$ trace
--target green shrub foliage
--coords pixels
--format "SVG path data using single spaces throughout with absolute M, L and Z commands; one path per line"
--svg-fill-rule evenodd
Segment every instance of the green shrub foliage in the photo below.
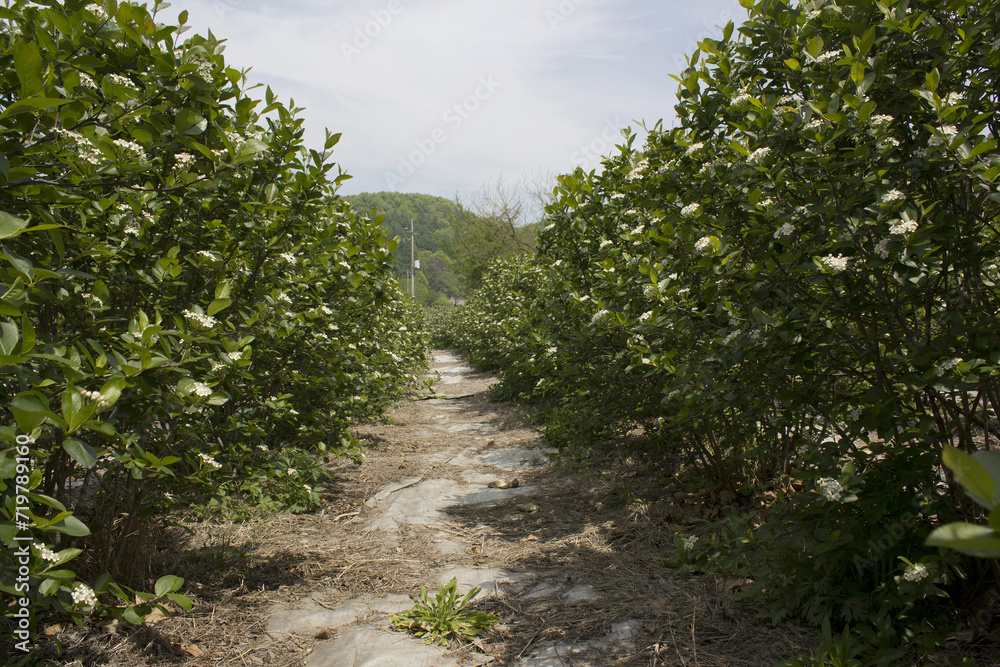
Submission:
M 477 354 L 503 368 L 503 387 L 525 398 L 551 398 L 547 431 L 560 445 L 581 447 L 627 429 L 644 429 L 650 447 L 722 489 L 778 489 L 754 575 L 773 616 L 851 623 L 864 620 L 878 629 L 872 643 L 888 655 L 905 641 L 941 629 L 942 587 L 957 577 L 956 558 L 922 546 L 934 523 L 977 513 L 939 465 L 946 444 L 971 453 L 997 443 L 1000 357 L 997 286 L 1000 210 L 997 93 L 999 9 L 995 2 L 747 2 L 749 21 L 702 43 L 678 78 L 677 128 L 652 127 L 642 149 L 630 132 L 600 173 L 578 171 L 560 178 L 538 245 L 539 290 L 504 317 L 506 336 L 482 339 L 493 348 Z M 501 272 L 486 280 L 512 281 Z
M 37 613 L 49 608 L 81 614 L 95 605 L 87 585 L 116 613 L 136 622 L 150 609 L 113 580 L 141 586 L 147 579 L 144 536 L 156 518 L 183 506 L 212 507 L 235 495 L 268 507 L 303 511 L 318 506 L 323 455 L 358 455 L 347 426 L 378 415 L 405 392 L 423 359 L 422 316 L 399 294 L 389 261 L 396 242 L 386 239 L 379 220 L 356 214 L 335 192 L 344 175 L 328 158 L 340 135 L 328 135 L 324 152 L 303 148 L 303 120 L 265 88 L 262 101 L 251 97 L 244 73 L 226 65 L 216 37 L 182 37 L 185 13 L 176 25 L 164 23 L 162 8 L 129 3 L 37 3 L 15 0 L 0 10 L 0 223 L 0 400 L 8 415 L 0 431 L 0 487 L 4 501 L 0 526 L 0 587 L 5 615 L 13 614 L 23 596 Z M 26 588 L 19 587 L 14 550 L 25 536 L 33 537 Z M 156 586 L 156 601 L 177 590 L 172 580 Z M 81 554 L 76 573 L 64 565 Z

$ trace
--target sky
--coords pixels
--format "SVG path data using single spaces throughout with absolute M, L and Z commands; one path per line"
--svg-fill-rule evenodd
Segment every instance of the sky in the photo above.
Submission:
M 677 83 L 669 76 L 680 72 L 701 38 L 718 38 L 727 22 L 741 23 L 747 15 L 736 0 L 173 0 L 166 12 L 172 20 L 185 9 L 192 31 L 226 39 L 226 65 L 249 70 L 249 82 L 268 84 L 281 100 L 304 108 L 307 147 L 321 149 L 325 128 L 344 134 L 332 157 L 353 178 L 343 183 L 340 194 L 386 191 L 421 193 L 467 201 L 500 176 L 509 184 L 523 179 L 538 184 L 579 167 L 595 169 L 621 139 L 620 130 L 630 126 L 643 136 L 639 123 L 672 125 Z

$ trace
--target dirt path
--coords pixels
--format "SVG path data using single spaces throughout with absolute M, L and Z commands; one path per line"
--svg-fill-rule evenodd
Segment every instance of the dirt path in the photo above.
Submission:
M 749 620 L 732 601 L 732 583 L 704 577 L 677 578 L 661 564 L 673 551 L 674 535 L 704 528 L 705 519 L 689 519 L 701 503 L 642 502 L 638 496 L 664 492 L 663 478 L 643 477 L 642 466 L 619 462 L 596 468 L 553 463 L 539 435 L 524 423 L 516 406 L 488 401 L 492 376 L 477 373 L 456 356 L 440 351 L 433 354 L 434 394 L 407 403 L 392 413 L 392 423 L 357 429 L 368 448 L 361 465 L 339 462 L 324 511 L 306 515 L 279 515 L 245 523 L 205 522 L 192 527 L 175 547 L 183 562 L 164 561 L 169 570 L 185 577 L 196 604 L 192 611 L 116 638 L 90 640 L 90 659 L 75 664 L 71 647 L 63 664 L 232 666 L 376 667 L 454 667 L 489 664 L 515 667 L 713 665 L 761 667 L 804 650 L 811 634 L 787 628 L 775 630 Z M 410 608 L 421 584 L 433 590 L 455 577 L 463 587 L 483 588 L 477 608 L 497 614 L 503 622 L 473 645 L 436 648 L 389 628 L 390 614 Z M 94 645 L 108 648 L 92 663 Z
M 370 664 L 445 666 L 490 664 L 523 667 L 560 667 L 564 665 L 764 665 L 795 652 L 786 635 L 765 630 L 740 618 L 713 582 L 675 579 L 661 564 L 673 549 L 674 527 L 650 515 L 648 506 L 630 505 L 612 493 L 613 481 L 599 474 L 570 473 L 554 466 L 538 434 L 523 424 L 515 407 L 487 401 L 491 376 L 478 374 L 450 353 L 436 351 L 431 370 L 440 376 L 434 388 L 437 397 L 412 401 L 393 413 L 393 424 L 360 430 L 370 446 L 363 465 L 341 474 L 366 497 L 349 519 L 349 542 L 356 550 L 354 564 L 369 571 L 366 590 L 334 588 L 319 596 L 273 606 L 267 634 L 331 637 L 313 647 L 305 663 L 311 667 L 357 667 Z M 436 588 L 456 577 L 464 591 L 474 585 L 483 589 L 479 608 L 499 615 L 504 624 L 475 645 L 455 651 L 426 647 L 422 642 L 388 630 L 389 614 L 409 608 L 420 585 Z M 334 583 L 349 576 L 342 570 Z

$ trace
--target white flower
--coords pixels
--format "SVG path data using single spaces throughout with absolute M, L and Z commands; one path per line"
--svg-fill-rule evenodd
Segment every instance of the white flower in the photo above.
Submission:
M 297 260 L 293 254 L 289 253 L 281 253 L 279 256 L 285 261 L 292 264 L 295 264 Z
M 891 239 L 887 237 L 880 240 L 875 249 L 875 253 L 883 259 L 887 259 L 889 255 L 889 250 L 888 246 L 891 241 Z
M 603 239 L 605 240 L 602 240 L 599 246 L 599 249 L 602 249 L 608 245 L 612 244 L 613 242 L 607 239 Z
M 332 315 L 333 311 L 327 306 L 326 305 L 322 305 L 319 309 L 322 314 L 327 315 Z
M 871 117 L 869 121 L 874 128 L 879 129 L 887 127 L 895 119 L 890 115 L 878 114 Z
M 821 262 L 829 268 L 836 272 L 842 271 L 846 269 L 848 264 L 849 258 L 846 258 L 841 255 L 834 256 L 833 254 L 825 257 L 821 258 Z
M 917 222 L 912 220 L 900 220 L 895 221 L 890 228 L 890 234 L 897 235 L 905 235 L 914 232 L 919 226 Z
M 686 551 L 691 551 L 695 546 L 700 536 L 694 535 L 690 537 L 683 540 L 683 549 Z
M 906 197 L 903 193 L 897 189 L 894 189 L 887 192 L 881 196 L 880 201 L 886 203 L 902 200 Z
M 700 212 L 700 208 L 701 208 L 699 203 L 692 203 L 682 208 L 681 213 L 682 217 L 693 217 L 697 216 Z
M 216 256 L 212 252 L 204 250 L 196 251 L 198 255 L 207 259 L 211 261 L 216 261 Z
M 286 472 L 287 475 L 295 475 L 297 471 L 293 468 L 288 468 Z
M 234 352 L 229 352 L 227 356 L 228 356 L 230 360 L 234 361 L 238 361 L 242 359 L 243 355 L 243 351 L 232 351 Z
M 195 156 L 185 152 L 178 153 L 173 157 L 175 157 L 176 165 L 181 168 L 186 168 L 196 160 Z
M 957 92 L 952 92 L 946 96 L 944 101 L 946 106 L 955 106 L 961 104 L 964 100 L 963 96 Z
M 91 3 L 93 4 L 88 4 L 85 8 L 86 11 L 90 12 L 96 16 L 100 21 L 106 21 L 108 17 L 107 13 L 103 6 L 97 4 Z
M 80 584 L 74 588 L 71 594 L 72 596 L 73 603 L 84 606 L 91 607 L 95 606 L 97 602 L 97 598 L 95 592 L 88 586 L 84 584 Z
M 772 198 L 768 197 L 758 203 L 758 206 L 765 209 L 769 208 L 775 204 Z
M 212 393 L 212 389 L 207 385 L 203 383 L 199 382 L 195 382 L 192 386 L 191 390 L 195 395 L 203 397 L 210 396 Z
M 827 500 L 832 502 L 841 500 L 842 498 L 843 487 L 838 481 L 830 478 L 823 478 L 817 481 L 817 486 L 823 496 Z
M 795 227 L 791 223 L 785 222 L 779 229 L 775 231 L 773 237 L 777 239 L 782 237 L 791 235 L 795 231 Z
M 940 363 L 939 366 L 943 371 L 948 371 L 955 367 L 959 364 L 962 363 L 963 359 L 959 357 L 957 357 L 945 361 Z
M 712 237 L 706 236 L 700 239 L 695 243 L 694 247 L 697 252 L 702 252 L 711 247 L 713 243 Z
M 838 60 L 844 55 L 840 49 L 835 51 L 829 51 L 822 54 L 816 57 L 815 60 L 818 63 L 823 63 L 834 60 Z
M 703 142 L 697 142 L 692 144 L 688 147 L 686 151 L 686 155 L 694 155 L 705 147 Z
M 81 72 L 79 75 L 79 81 L 81 86 L 85 88 L 96 90 L 97 86 L 93 79 L 89 75 L 85 73 Z
M 288 304 L 293 304 L 292 299 L 288 295 L 283 292 L 279 292 L 279 294 L 275 297 L 277 302 L 278 301 L 284 302 Z
M 206 328 L 210 328 L 214 327 L 217 321 L 214 317 L 188 310 L 184 310 L 183 314 L 185 317 Z
M 123 154 L 128 155 L 129 153 L 141 161 L 145 161 L 147 158 L 144 150 L 138 143 L 123 139 L 115 139 L 113 142 L 115 146 L 121 150 Z
M 645 322 L 649 320 L 652 316 L 652 311 L 646 311 L 639 317 L 639 321 L 641 322 Z
M 908 566 L 903 576 L 906 581 L 911 582 L 918 582 L 923 580 L 929 576 L 929 572 L 925 566 L 919 563 Z
M 59 555 L 44 545 L 34 545 L 37 551 L 39 556 L 44 560 L 51 562 L 57 562 L 59 559 Z
M 762 164 L 765 159 L 769 154 L 771 150 L 769 147 L 762 147 L 757 149 L 750 154 L 747 160 L 749 164 Z
M 204 464 L 212 468 L 217 469 L 222 467 L 213 457 L 207 454 L 203 453 L 197 454 Z
M 605 320 L 609 315 L 609 311 L 602 309 L 593 316 L 591 322 L 592 324 L 596 324 Z
M 222 363 L 217 361 L 213 361 L 211 366 L 211 370 L 214 371 L 218 371 L 223 369 L 226 368 L 226 365 Z

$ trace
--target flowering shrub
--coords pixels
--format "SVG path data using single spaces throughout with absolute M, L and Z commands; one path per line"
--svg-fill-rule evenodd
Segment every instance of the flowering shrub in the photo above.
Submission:
M 162 23 L 162 8 L 124 2 L 44 4 L 15 0 L 0 10 L 0 51 L 6 64 L 0 75 L 0 348 L 0 399 L 10 412 L 0 431 L 0 492 L 6 500 L 0 518 L 0 589 L 7 593 L 0 606 L 9 619 L 27 599 L 34 624 L 45 609 L 118 615 L 135 623 L 182 584 L 175 578 L 157 582 L 155 595 L 136 593 L 123 584 L 146 585 L 145 538 L 159 517 L 180 507 L 218 504 L 233 496 L 300 511 L 318 506 L 323 456 L 358 454 L 347 425 L 376 416 L 405 392 L 423 358 L 422 316 L 401 297 L 390 267 L 391 242 L 374 219 L 356 214 L 334 191 L 344 176 L 328 158 L 340 135 L 328 134 L 323 152 L 304 150 L 302 120 L 267 89 L 262 102 L 247 95 L 245 74 L 227 66 L 215 37 L 179 37 L 186 15 L 175 25 Z M 36 545 L 27 565 L 12 554 L 26 537 Z M 22 564 L 29 570 L 24 586 L 15 577 Z M 64 566 L 76 557 L 75 573 Z
M 630 132 L 599 174 L 577 171 L 560 178 L 537 249 L 544 283 L 504 325 L 522 341 L 490 356 L 503 371 L 502 383 L 532 397 L 547 387 L 553 402 L 546 430 L 559 444 L 580 449 L 611 434 L 637 429 L 681 473 L 731 491 L 770 490 L 769 520 L 748 546 L 757 564 L 750 592 L 765 597 L 770 615 L 869 625 L 883 657 L 922 636 L 931 647 L 959 617 L 939 596 L 962 572 L 956 557 L 924 547 L 923 539 L 943 517 L 978 515 L 976 508 L 957 503 L 955 480 L 941 475 L 940 453 L 946 445 L 971 453 L 993 443 L 1000 398 L 998 268 L 1000 201 L 996 79 L 1000 58 L 993 42 L 996 7 L 964 1 L 837 4 L 819 0 L 794 4 L 745 1 L 751 17 L 735 38 L 732 24 L 720 40 L 704 40 L 678 78 L 677 128 L 654 127 L 642 149 Z M 996 586 L 994 576 L 984 572 L 970 589 Z M 907 561 L 927 568 L 920 578 Z

